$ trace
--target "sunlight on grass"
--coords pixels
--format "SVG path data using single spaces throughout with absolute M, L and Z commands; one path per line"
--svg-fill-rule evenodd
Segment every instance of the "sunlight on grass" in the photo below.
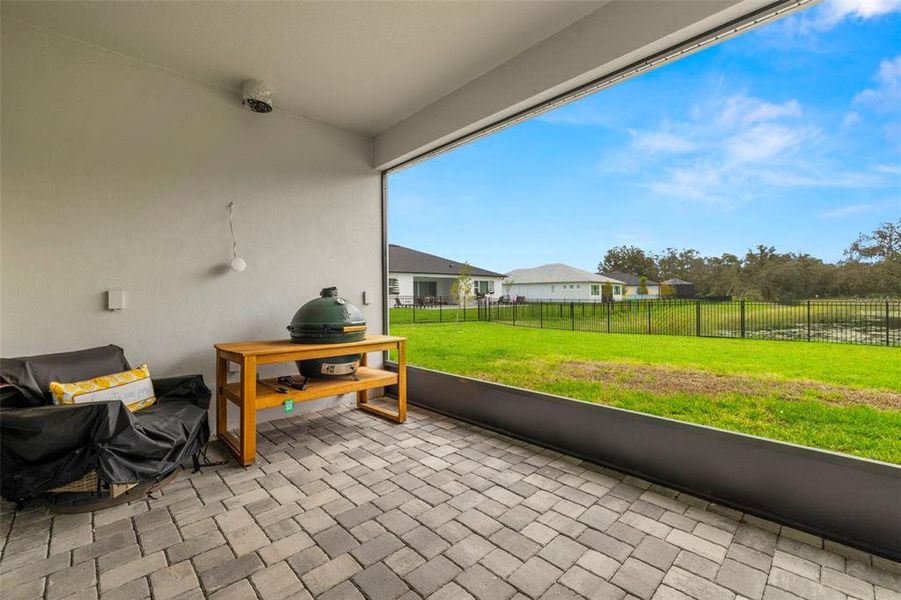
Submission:
M 882 390 L 872 395 L 894 402 L 901 390 L 901 352 L 897 349 L 836 344 L 625 335 L 536 330 L 479 322 L 394 326 L 391 333 L 409 337 L 408 364 L 666 417 L 894 463 L 901 463 L 901 410 L 849 403 L 845 397 L 867 397 L 867 390 Z M 672 377 L 685 373 L 733 381 L 732 387 L 711 386 L 710 392 L 667 390 L 667 371 L 660 371 L 660 366 L 676 368 Z M 610 376 L 602 380 L 575 375 L 566 368 L 574 362 L 605 365 L 638 366 L 634 371 L 611 369 Z M 750 383 L 747 390 L 735 391 L 734 379 Z M 797 396 L 787 400 L 783 389 L 790 384 Z M 641 366 L 654 365 L 642 371 Z

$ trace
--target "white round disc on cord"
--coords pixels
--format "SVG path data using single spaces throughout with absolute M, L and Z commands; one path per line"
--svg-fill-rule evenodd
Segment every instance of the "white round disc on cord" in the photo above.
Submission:
M 245 260 L 240 257 L 235 257 L 230 263 L 230 268 L 237 272 L 243 272 L 246 268 L 246 264 Z

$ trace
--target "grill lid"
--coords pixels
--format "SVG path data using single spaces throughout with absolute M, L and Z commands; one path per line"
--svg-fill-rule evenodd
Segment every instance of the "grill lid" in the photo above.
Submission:
M 366 326 L 365 318 L 360 309 L 338 296 L 337 287 L 329 287 L 321 290 L 320 297 L 306 303 L 296 312 L 288 328 L 291 333 L 292 341 L 313 343 L 330 341 L 356 341 L 364 338 Z

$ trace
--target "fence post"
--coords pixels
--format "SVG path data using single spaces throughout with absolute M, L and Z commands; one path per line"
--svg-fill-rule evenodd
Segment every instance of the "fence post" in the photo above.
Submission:
M 741 338 L 745 338 L 746 334 L 745 313 L 745 301 L 742 299 L 740 302 L 740 324 Z
M 539 301 L 540 322 L 540 328 L 543 328 L 543 301 Z
M 574 302 L 570 302 L 570 310 L 571 326 L 571 330 L 575 330 L 574 323 Z
M 885 338 L 886 346 L 890 346 L 890 328 L 889 330 L 890 320 L 889 302 L 887 299 L 885 302 L 885 327 L 886 333 Z
M 699 338 L 701 335 L 701 301 L 696 299 L 696 334 Z
M 466 319 L 466 303 L 464 299 L 463 310 L 463 320 L 465 323 Z
M 652 312 L 651 305 L 650 301 L 647 305 L 648 311 L 647 309 L 648 317 L 648 334 L 651 335 L 652 331 Z
M 443 303 L 442 301 L 439 301 L 439 322 L 443 322 L 443 311 L 442 307 Z
M 811 303 L 809 299 L 807 302 L 807 342 L 811 341 Z
M 415 325 L 416 321 L 416 302 L 415 297 L 412 304 L 413 316 L 413 322 Z
M 611 316 L 612 300 L 607 302 L 606 301 L 607 313 L 607 333 L 609 334 L 611 331 Z
M 514 301 L 512 308 L 512 323 L 515 327 L 516 321 L 516 302 Z

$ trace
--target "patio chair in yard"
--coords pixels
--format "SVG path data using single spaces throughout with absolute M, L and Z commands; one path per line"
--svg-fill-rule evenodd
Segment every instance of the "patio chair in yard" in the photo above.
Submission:
M 132 371 L 121 348 L 111 345 L 65 353 L 0 360 L 0 495 L 21 507 L 25 501 L 45 494 L 59 512 L 84 512 L 137 499 L 174 478 L 184 460 L 191 457 L 197 470 L 210 435 L 207 415 L 211 394 L 200 374 L 150 380 L 147 367 Z M 54 405 L 54 397 L 60 389 L 89 390 L 97 400 L 79 400 L 78 394 L 66 399 L 75 403 Z M 144 390 L 133 397 L 122 386 L 138 381 Z M 125 405 L 140 396 L 140 402 Z

